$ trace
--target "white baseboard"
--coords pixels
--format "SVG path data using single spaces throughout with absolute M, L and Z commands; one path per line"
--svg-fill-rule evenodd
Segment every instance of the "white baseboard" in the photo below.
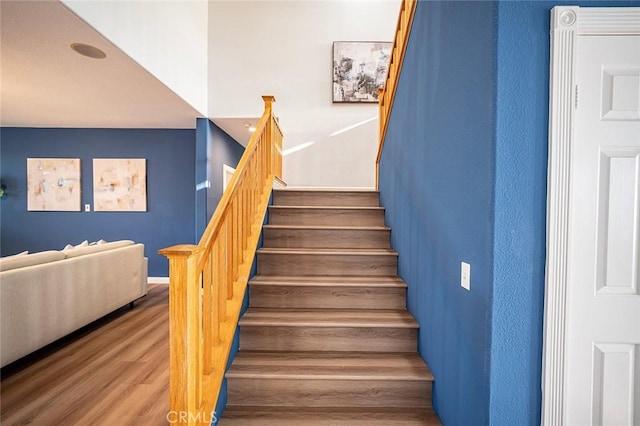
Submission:
M 150 284 L 163 284 L 168 285 L 169 283 L 169 277 L 148 277 L 147 281 L 149 285 Z

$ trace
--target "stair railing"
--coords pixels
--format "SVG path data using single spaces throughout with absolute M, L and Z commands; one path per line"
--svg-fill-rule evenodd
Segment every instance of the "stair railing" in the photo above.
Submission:
M 199 424 L 210 424 L 216 415 L 214 411 L 219 394 L 240 312 L 274 179 L 282 175 L 282 131 L 272 111 L 273 96 L 264 96 L 265 110 L 231 180 L 201 238 L 197 245 L 182 244 L 162 249 L 158 252 L 169 259 L 170 364 L 169 381 L 170 405 L 167 420 L 172 423 L 192 425 Z
M 379 186 L 379 165 L 382 153 L 389 118 L 393 104 L 397 86 L 411 29 L 413 19 L 418 0 L 402 0 L 396 30 L 387 76 L 384 86 L 378 89 L 379 111 L 379 146 L 376 161 L 376 190 Z

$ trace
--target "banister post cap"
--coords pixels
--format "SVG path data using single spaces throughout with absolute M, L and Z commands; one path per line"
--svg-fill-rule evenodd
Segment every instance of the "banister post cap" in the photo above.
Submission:
M 272 103 L 276 101 L 275 96 L 271 95 L 263 95 L 262 97 L 265 103 L 265 109 L 268 108 L 270 108 Z

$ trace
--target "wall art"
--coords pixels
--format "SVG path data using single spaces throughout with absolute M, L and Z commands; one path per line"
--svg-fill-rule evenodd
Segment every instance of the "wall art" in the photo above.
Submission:
M 116 159 L 111 158 L 107 159 L 93 159 L 94 211 L 114 211 L 118 212 L 129 211 L 143 212 L 147 210 L 146 177 L 146 159 Z
M 76 158 L 27 158 L 27 211 L 81 211 L 80 159 Z
M 392 42 L 370 42 L 337 41 L 333 42 L 333 103 L 378 103 L 378 97 L 377 90 L 384 85 L 387 74 L 392 46 Z

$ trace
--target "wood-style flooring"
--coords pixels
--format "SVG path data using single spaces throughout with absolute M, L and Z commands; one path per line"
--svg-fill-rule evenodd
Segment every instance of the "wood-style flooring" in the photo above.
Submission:
M 148 295 L 136 302 L 133 311 L 125 307 L 32 355 L 2 369 L 0 387 L 0 423 L 7 426 L 29 424 L 46 425 L 145 425 L 167 425 L 169 369 L 168 285 L 151 285 Z

